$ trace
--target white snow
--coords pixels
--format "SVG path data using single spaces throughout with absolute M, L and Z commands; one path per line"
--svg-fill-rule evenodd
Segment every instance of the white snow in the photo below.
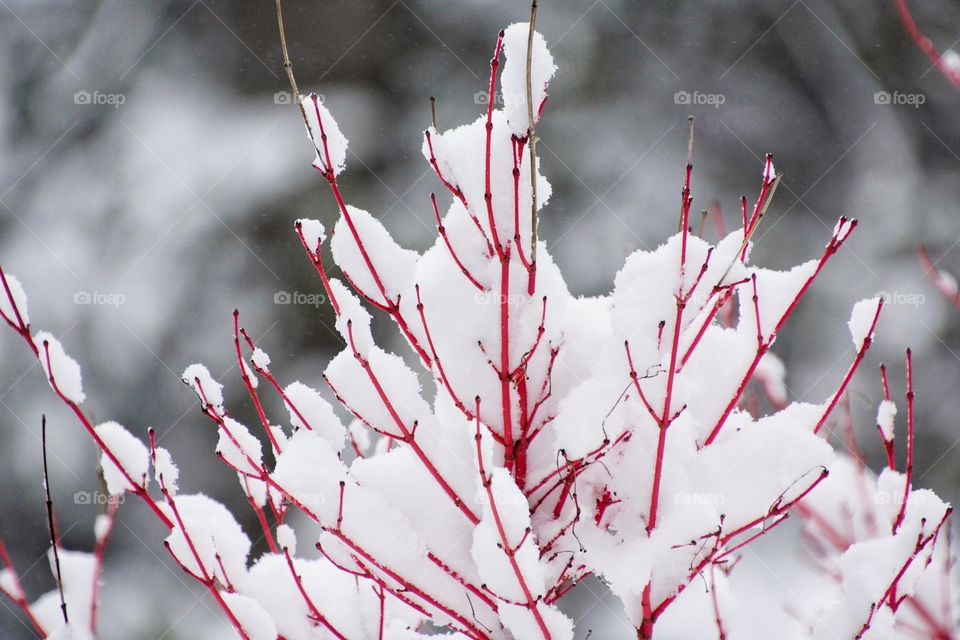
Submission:
M 771 160 L 769 163 L 765 165 L 763 177 L 764 181 L 768 182 L 772 180 L 776 176 L 776 172 L 774 164 Z
M 300 219 L 296 222 L 300 224 L 301 231 L 308 247 L 311 251 L 316 252 L 326 239 L 326 233 L 323 224 L 314 219 Z
M 89 628 L 95 569 L 95 562 L 93 554 L 60 548 L 58 552 L 64 599 L 67 605 L 71 628 L 69 632 L 59 631 L 62 637 L 78 640 L 87 640 L 92 637 L 83 631 Z M 55 631 L 64 626 L 60 604 L 60 593 L 55 588 L 40 597 L 31 606 L 33 613 L 45 629 Z M 46 553 L 51 573 L 56 574 L 52 548 Z
M 336 224 L 331 242 L 331 248 L 335 261 L 349 277 L 351 282 L 366 296 L 381 304 L 395 303 L 398 295 L 407 293 L 411 286 L 418 256 L 416 252 L 404 249 L 395 242 L 381 222 L 365 210 L 347 205 L 351 226 L 346 217 L 341 216 Z M 373 273 L 368 263 L 368 259 L 373 266 Z M 386 298 L 381 290 L 382 285 Z
M 246 563 L 251 544 L 232 514 L 220 503 L 202 494 L 186 495 L 180 494 L 175 501 L 176 508 L 183 523 L 183 530 L 177 525 L 166 538 L 169 547 L 175 558 L 188 570 L 197 575 L 205 572 L 208 576 L 216 576 L 224 585 L 230 580 L 242 578 L 246 571 Z M 189 535 L 200 561 L 199 566 L 185 537 L 184 532 Z
M 258 388 L 259 382 L 258 378 L 247 363 L 247 362 L 241 359 L 240 361 L 240 365 L 242 368 L 242 375 L 246 377 L 250 384 L 253 389 Z
M 940 61 L 951 71 L 956 74 L 960 74 L 960 53 L 952 49 L 948 49 L 943 54 Z
M 6 568 L 0 570 L 0 590 L 15 598 L 23 597 L 23 592 L 19 589 L 19 585 L 15 575 L 10 569 Z
M 836 571 L 820 577 L 809 620 L 851 638 L 865 613 L 947 507 L 930 492 L 912 491 L 899 532 L 891 533 L 904 490 L 905 476 L 887 469 L 877 478 L 812 432 L 825 406 L 787 401 L 784 363 L 765 349 L 819 264 L 815 259 L 783 272 L 740 263 L 742 229 L 730 233 L 713 248 L 703 237 L 674 235 L 655 249 L 628 255 L 609 294 L 586 298 L 572 295 L 544 243 L 538 243 L 536 289 L 527 292 L 527 272 L 516 256 L 532 235 L 529 212 L 532 198 L 528 155 L 513 157 L 515 137 L 527 135 L 526 66 L 528 24 L 515 24 L 505 30 L 499 106 L 492 112 L 487 172 L 487 115 L 449 131 L 428 130 L 441 173 L 464 194 L 439 210 L 450 244 L 479 287 L 458 268 L 443 237 L 421 253 L 400 247 L 375 213 L 347 205 L 331 234 L 331 253 L 345 278 L 328 283 L 340 309 L 335 326 L 346 344 L 324 369 L 326 381 L 354 417 L 349 431 L 363 455 L 342 454 L 348 429 L 322 392 L 298 381 L 285 386 L 291 436 L 280 426 L 267 426 L 278 442 L 273 472 L 265 479 L 261 436 L 224 413 L 224 389 L 201 363 L 187 366 L 182 379 L 223 418 L 216 450 L 239 474 L 243 490 L 259 507 L 268 503 L 280 513 L 275 538 L 284 552 L 250 558 L 251 542 L 231 511 L 210 497 L 177 493 L 178 469 L 166 448 L 155 450 L 154 477 L 163 479 L 171 499 L 160 507 L 174 524 L 166 540 L 174 557 L 190 572 L 212 578 L 250 640 L 306 640 L 330 635 L 313 621 L 300 588 L 345 638 L 379 639 L 380 601 L 374 588 L 348 571 L 386 574 L 386 566 L 428 612 L 423 614 L 388 596 L 384 605 L 384 639 L 426 639 L 425 619 L 438 628 L 473 626 L 494 638 L 534 638 L 573 639 L 575 623 L 547 599 L 567 564 L 605 580 L 631 623 L 637 624 L 647 586 L 655 604 L 679 593 L 679 607 L 704 594 L 693 569 L 721 536 L 739 533 L 727 546 L 764 531 L 789 503 L 822 480 L 806 500 L 820 519 L 797 507 L 791 515 L 808 519 L 806 533 L 829 552 L 821 559 Z M 104 472 L 111 495 L 137 488 L 149 472 L 146 446 L 114 422 L 96 428 L 134 484 L 104 457 Z M 323 128 L 334 176 L 344 170 L 348 142 L 319 96 L 303 101 L 318 168 L 326 169 Z M 431 360 L 419 371 L 412 348 L 392 353 L 374 343 L 369 307 L 385 307 Z M 534 34 L 533 114 L 535 118 L 556 68 L 542 35 Z M 54 372 L 67 397 L 83 399 L 79 367 L 50 340 Z M 860 349 L 879 301 L 857 303 L 848 326 Z M 300 219 L 300 230 L 311 251 L 326 241 L 326 230 L 317 219 Z M 896 405 L 883 402 L 876 419 L 885 439 L 892 439 Z M 714 318 L 719 285 L 739 281 L 736 300 Z M 911 593 L 925 574 L 925 553 L 903 576 L 903 593 Z M 525 452 L 523 482 L 510 452 L 521 451 L 523 428 L 537 435 Z M 754 376 L 780 411 L 765 416 L 766 402 L 754 408 Z M 719 576 L 720 607 L 732 618 L 735 605 L 726 577 Z M 894 615 L 882 608 L 869 633 L 893 633 Z M 511 260 L 504 266 L 486 244 L 495 237 L 510 244 Z M 57 600 L 49 593 L 39 609 L 56 632 Z M 550 200 L 550 183 L 537 172 L 538 206 Z M 266 371 L 271 358 L 257 347 L 248 362 Z M 305 542 L 312 559 L 297 558 L 296 525 Z M 88 597 L 72 579 L 71 607 Z M 469 587 L 496 594 L 494 608 Z M 101 539 L 110 521 L 100 516 L 94 528 Z M 12 589 L 13 574 L 0 571 L 0 585 Z M 21 287 L 11 276 L 11 291 L 26 304 Z M 653 477 L 659 454 L 664 461 L 662 476 Z M 771 162 L 763 174 L 767 182 L 776 176 Z M 626 345 L 638 377 L 631 380 Z M 831 542 L 826 527 L 847 538 Z M 697 621 L 714 630 L 708 612 Z M 0 295 L 0 314 L 11 310 Z M 257 384 L 247 361 L 241 368 Z
M 209 403 L 215 409 L 218 414 L 223 415 L 224 411 L 223 404 L 223 400 L 222 385 L 215 381 L 205 366 L 198 363 L 187 366 L 182 375 L 183 382 L 194 389 L 201 401 Z
M 112 525 L 112 518 L 106 514 L 98 514 L 94 522 L 94 536 L 97 543 L 101 543 L 111 531 Z
M 262 451 L 260 441 L 250 433 L 247 427 L 230 417 L 225 417 L 223 426 L 219 429 L 219 438 L 216 451 L 229 465 L 240 473 L 253 476 L 259 476 L 262 468 Z
M 345 437 L 346 430 L 341 421 L 334 412 L 330 403 L 323 399 L 317 391 L 300 382 L 296 381 L 288 385 L 284 391 L 289 399 L 306 421 L 306 425 L 290 405 L 285 405 L 288 411 L 292 425 L 298 429 L 308 428 L 316 431 L 331 443 L 338 451 L 341 447 Z
M 859 350 L 863 345 L 864 341 L 868 336 L 872 337 L 871 330 L 871 326 L 878 310 L 878 306 L 881 302 L 881 298 L 869 298 L 860 301 L 854 305 L 848 325 L 855 348 Z
M 221 594 L 224 600 L 244 631 L 249 640 L 276 640 L 277 636 L 276 626 L 272 618 L 259 604 L 255 599 L 239 594 L 225 592 Z
M 146 486 L 147 475 L 149 467 L 149 452 L 144 444 L 118 423 L 110 421 L 102 423 L 94 429 L 104 444 L 104 448 L 112 453 L 122 467 L 122 471 L 105 453 L 101 453 L 101 464 L 108 491 L 112 495 L 117 495 Z M 137 483 L 132 485 L 123 472 Z
M 316 150 L 316 155 L 313 165 L 318 168 L 325 169 L 327 165 L 327 153 L 329 153 L 329 159 L 334 175 L 339 175 L 343 170 L 345 165 L 348 142 L 345 136 L 341 132 L 337 123 L 320 97 L 315 94 L 311 94 L 303 97 L 301 104 L 307 117 L 307 134 Z M 323 135 L 326 137 L 326 150 L 324 146 Z
M 276 532 L 276 538 L 277 542 L 281 548 L 289 552 L 291 556 L 296 555 L 297 539 L 293 528 L 286 524 L 282 524 L 277 527 Z
M 258 346 L 253 352 L 251 356 L 251 360 L 255 366 L 261 369 L 268 370 L 271 361 L 269 355 Z
M 48 380 L 57 389 L 70 401 L 79 404 L 85 400 L 85 396 L 82 386 L 81 369 L 77 362 L 66 354 L 60 342 L 50 333 L 43 330 L 34 334 L 34 342 L 39 352 L 39 359 Z
M 943 271 L 938 271 L 942 285 L 945 289 L 945 292 L 956 297 L 960 291 L 960 285 L 955 277 L 950 273 Z
M 79 626 L 79 624 L 72 622 L 68 625 L 62 623 L 46 636 L 46 640 L 93 640 L 93 637 L 88 630 Z
M 6 284 L 9 289 L 9 294 L 2 284 L 2 280 L 0 280 L 0 314 L 9 322 L 18 328 L 20 324 L 17 317 L 17 310 L 24 325 L 29 325 L 29 319 L 27 301 L 27 297 L 21 284 L 16 277 L 8 273 L 4 273 Z M 16 308 L 16 312 L 10 302 L 11 295 Z
M 155 453 L 154 473 L 156 481 L 164 486 L 171 495 L 175 495 L 178 489 L 179 469 L 173 461 L 172 457 L 169 451 L 162 447 L 157 447 Z
M 897 405 L 893 402 L 889 400 L 882 400 L 878 407 L 876 420 L 885 441 L 892 441 L 894 437 L 894 421 L 897 414 Z
M 503 50 L 506 60 L 500 80 L 504 107 L 510 132 L 519 136 L 526 133 L 529 123 L 526 72 L 530 23 L 515 23 L 504 31 Z M 543 36 L 538 32 L 534 32 L 531 72 L 532 110 L 535 120 L 539 117 L 538 111 L 547 94 L 547 85 L 557 70 Z

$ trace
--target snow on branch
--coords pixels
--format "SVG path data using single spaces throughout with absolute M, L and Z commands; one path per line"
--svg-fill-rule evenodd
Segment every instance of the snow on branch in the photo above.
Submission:
M 429 197 L 438 228 L 434 243 L 421 253 L 401 247 L 375 215 L 349 205 L 339 180 L 346 168 L 348 139 L 318 94 L 299 95 L 280 23 L 284 60 L 311 145 L 312 165 L 329 188 L 335 221 L 329 247 L 344 280 L 330 279 L 320 251 L 329 239 L 318 220 L 296 220 L 295 233 L 329 296 L 343 347 L 313 380 L 289 382 L 233 314 L 233 343 L 225 346 L 239 367 L 221 381 L 200 364 L 188 365 L 182 375 L 219 437 L 213 455 L 235 474 L 268 549 L 254 558 L 250 535 L 216 498 L 179 490 L 189 477 L 148 431 L 149 447 L 114 421 L 94 426 L 84 412 L 80 368 L 51 333 L 31 329 L 23 286 L 0 269 L 0 314 L 37 357 L 55 394 L 97 444 L 109 493 L 137 495 L 168 531 L 164 542 L 175 564 L 205 588 L 240 638 L 251 640 L 428 638 L 430 626 L 469 639 L 571 640 L 577 629 L 558 603 L 589 574 L 602 580 L 622 605 L 638 639 L 652 638 L 659 619 L 701 579 L 710 591 L 712 625 L 723 638 L 732 629 L 730 575 L 744 549 L 797 513 L 821 561 L 835 564 L 832 603 L 812 612 L 806 636 L 860 637 L 868 631 L 910 625 L 954 634 L 952 617 L 939 616 L 934 600 L 950 564 L 948 507 L 931 492 L 913 488 L 913 382 L 908 356 L 907 467 L 902 475 L 893 468 L 895 407 L 887 383 L 876 421 L 889 455 L 889 468 L 877 476 L 832 447 L 828 438 L 849 384 L 872 343 L 883 301 L 870 299 L 854 306 L 848 327 L 857 353 L 833 392 L 818 403 L 789 402 L 784 365 L 771 351 L 805 296 L 858 225 L 842 216 L 819 254 L 793 269 L 779 271 L 750 264 L 750 248 L 781 180 L 770 155 L 764 159 L 754 208 L 741 198 L 741 226 L 711 242 L 692 231 L 693 161 L 683 168 L 678 232 L 655 249 L 629 254 L 606 295 L 588 298 L 572 294 L 536 230 L 536 214 L 550 198 L 550 183 L 540 174 L 533 147 L 555 65 L 544 38 L 529 24 L 513 24 L 495 38 L 488 85 L 489 100 L 474 121 L 449 130 L 426 129 L 422 152 L 444 195 Z M 2 543 L 0 589 L 47 638 L 73 633 L 48 615 L 46 602 L 30 604 Z M 66 555 L 65 594 L 71 606 L 96 611 L 72 584 L 100 574 L 95 564 Z M 401 354 L 378 347 L 371 330 L 371 312 L 388 316 L 404 342 Z M 228 412 L 225 384 L 243 386 L 260 424 L 244 425 Z M 844 332 L 843 317 L 823 318 L 822 331 Z M 295 510 L 307 524 L 296 533 L 286 521 Z M 504 104 L 498 109 L 493 98 L 499 80 Z M 270 416 L 267 397 L 284 409 Z M 95 612 L 84 627 L 95 630 Z

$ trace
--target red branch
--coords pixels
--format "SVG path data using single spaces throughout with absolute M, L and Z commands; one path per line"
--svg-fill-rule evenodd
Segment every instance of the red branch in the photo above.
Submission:
M 760 345 L 754 358 L 742 379 L 734 395 L 704 442 L 704 446 L 710 445 L 716 439 L 730 414 L 737 405 L 762 358 L 815 279 L 829 260 L 843 245 L 857 225 L 857 220 L 848 220 L 842 216 L 813 273 L 804 283 L 779 319 L 771 332 Z
M 500 542 L 499 546 L 507 557 L 525 601 L 523 605 L 528 609 L 535 619 L 538 628 L 544 640 L 550 640 L 552 636 L 538 607 L 541 598 L 534 598 L 516 559 L 516 552 L 521 543 L 517 545 L 512 545 L 507 536 L 500 512 L 492 486 L 492 476 L 487 473 L 482 453 L 480 423 L 477 418 L 475 436 L 477 461 L 481 483 L 486 491 L 490 512 L 493 517 Z M 479 416 L 481 399 L 478 395 L 475 399 L 475 415 Z
M 922 33 L 914 20 L 905 0 L 894 0 L 901 22 L 916 45 L 931 61 L 945 78 L 960 89 L 960 70 L 947 64 L 931 40 Z

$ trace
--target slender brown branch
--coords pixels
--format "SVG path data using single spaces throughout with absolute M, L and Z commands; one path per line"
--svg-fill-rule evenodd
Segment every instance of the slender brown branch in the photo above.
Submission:
M 537 188 L 536 184 L 537 166 L 536 146 L 537 138 L 534 115 L 532 81 L 532 69 L 533 47 L 537 9 L 537 0 L 532 0 L 526 63 L 526 84 L 528 120 L 527 144 L 529 155 L 531 190 L 531 234 L 530 257 L 531 270 L 528 291 L 532 296 L 535 285 L 535 277 L 538 228 Z

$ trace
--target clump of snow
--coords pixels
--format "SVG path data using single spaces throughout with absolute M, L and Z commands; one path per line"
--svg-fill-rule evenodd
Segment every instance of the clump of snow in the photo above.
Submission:
M 0 279 L 0 314 L 9 322 L 15 326 L 20 326 L 20 322 L 17 318 L 17 311 L 24 325 L 29 325 L 29 319 L 27 303 L 27 297 L 21 284 L 17 278 L 11 274 L 4 272 L 4 276 L 7 288 L 3 288 L 3 281 Z M 11 295 L 16 308 L 16 311 L 10 301 Z M 10 291 L 8 296 L 7 287 Z
M 0 569 L 0 591 L 2 591 L 16 599 L 24 596 L 19 586 L 19 584 L 14 573 L 9 568 Z
M 346 470 L 327 440 L 323 438 L 313 431 L 301 430 L 291 436 L 282 454 L 278 457 L 272 477 L 277 484 L 306 512 L 314 517 L 335 519 L 339 495 L 339 483 L 346 478 Z
M 322 170 L 327 168 L 327 156 L 329 152 L 329 161 L 334 175 L 338 175 L 344 170 L 348 143 L 346 138 L 341 132 L 337 123 L 318 94 L 311 94 L 302 98 L 301 104 L 307 119 L 307 134 L 316 151 L 314 166 Z M 324 145 L 325 138 L 326 149 Z
M 326 233 L 323 224 L 314 219 L 298 219 L 296 223 L 300 225 L 300 228 L 307 246 L 311 251 L 316 252 L 326 239 Z
M 361 354 L 365 354 L 374 344 L 371 332 L 371 316 L 363 306 L 357 296 L 338 279 L 330 279 L 329 283 L 332 291 L 340 306 L 340 313 L 336 321 L 336 328 L 345 342 L 349 344 L 351 333 L 357 350 Z
M 402 248 L 393 239 L 384 225 L 367 211 L 347 205 L 349 220 L 343 215 L 336 224 L 331 242 L 331 250 L 335 260 L 356 288 L 369 298 L 385 305 L 395 302 L 399 294 L 405 292 L 413 282 L 417 260 L 419 256 L 416 252 Z M 368 262 L 373 265 L 376 275 L 372 272 Z
M 282 524 L 277 527 L 276 532 L 276 539 L 281 548 L 289 552 L 291 556 L 296 554 L 297 539 L 293 528 L 286 524 Z
M 178 488 L 179 470 L 173 461 L 171 454 L 167 449 L 158 446 L 155 451 L 154 471 L 154 475 L 157 482 L 167 489 L 171 495 L 176 495 Z
M 94 536 L 98 544 L 102 542 L 109 533 L 112 527 L 112 517 L 106 514 L 98 514 L 94 523 Z
M 222 385 L 215 381 L 205 366 L 198 363 L 187 366 L 182 375 L 182 381 L 195 390 L 201 402 L 210 404 L 218 414 L 224 414 L 223 401 Z
M 82 631 L 90 628 L 90 620 L 96 562 L 93 554 L 59 548 L 58 552 L 60 573 L 64 599 L 67 605 L 70 621 L 70 632 L 60 631 L 62 637 L 78 640 L 89 640 L 93 637 Z M 55 588 L 40 597 L 30 607 L 39 622 L 48 630 L 57 630 L 64 626 L 59 591 Z M 51 572 L 56 575 L 54 554 L 52 548 L 48 550 L 47 557 Z
M 948 49 L 943 54 L 941 58 L 941 63 L 953 73 L 960 74 L 960 53 L 952 49 Z
M 491 473 L 489 492 L 478 485 L 478 491 L 492 495 L 483 501 L 483 518 L 475 530 L 471 552 L 486 585 L 508 601 L 500 604 L 500 617 L 515 638 L 541 637 L 537 617 L 542 619 L 552 638 L 559 640 L 573 640 L 573 622 L 558 610 L 539 601 L 545 590 L 545 572 L 540 560 L 536 542 L 526 532 L 531 526 L 528 505 L 525 497 L 505 468 L 499 467 Z M 516 574 L 521 576 L 531 597 L 538 600 L 532 609 L 526 606 L 526 595 Z M 505 544 L 516 550 L 510 559 L 503 551 Z
M 881 432 L 883 439 L 888 442 L 893 440 L 894 436 L 894 420 L 897 414 L 897 407 L 895 403 L 889 400 L 882 400 L 878 407 L 877 414 L 877 425 Z
M 35 333 L 34 342 L 39 352 L 39 358 L 44 371 L 51 386 L 60 391 L 70 402 L 80 404 L 86 399 L 82 386 L 81 370 L 78 363 L 66 354 L 60 342 L 51 333 L 44 331 Z
M 946 293 L 953 296 L 960 294 L 960 285 L 953 274 L 943 271 L 938 271 L 941 285 Z
M 785 384 L 786 368 L 782 360 L 769 350 L 763 356 L 758 364 L 755 375 L 763 387 L 766 394 L 776 405 L 784 405 L 788 399 L 786 383 Z
M 267 370 L 271 361 L 269 355 L 264 351 L 258 347 L 253 352 L 251 356 L 251 360 L 256 367 L 262 369 Z
M 277 636 L 276 626 L 271 616 L 261 607 L 257 601 L 249 597 L 236 593 L 223 593 L 222 596 L 230 610 L 236 618 L 249 640 L 276 640 Z
M 529 125 L 526 72 L 530 24 L 526 23 L 515 23 L 504 30 L 503 51 L 507 59 L 500 79 L 504 107 L 510 131 L 517 136 L 524 135 Z M 532 110 L 534 119 L 538 119 L 540 106 L 547 97 L 547 85 L 555 73 L 557 68 L 543 36 L 538 32 L 534 32 L 531 70 Z
M 853 342 L 856 349 L 862 348 L 864 342 L 868 337 L 872 337 L 871 329 L 875 318 L 878 312 L 878 307 L 882 302 L 881 298 L 869 298 L 860 301 L 854 305 L 848 324 Z
M 46 640 L 93 640 L 93 637 L 87 629 L 81 627 L 76 623 L 72 622 L 69 624 L 62 624 L 54 629 L 46 636 Z
M 220 503 L 202 494 L 181 495 L 176 498 L 175 505 L 183 526 L 177 525 L 166 538 L 169 549 L 179 563 L 187 570 L 196 575 L 216 576 L 222 584 L 228 584 L 235 578 L 239 579 L 246 572 L 246 563 L 251 543 L 229 510 Z M 189 536 L 191 544 L 187 542 L 184 532 Z
M 255 476 L 260 476 L 262 465 L 262 451 L 260 441 L 250 433 L 247 427 L 229 417 L 225 417 L 223 426 L 219 429 L 219 438 L 216 451 L 229 465 L 240 473 Z
M 771 159 L 765 166 L 763 176 L 764 181 L 767 182 L 773 180 L 776 175 L 774 164 Z
M 105 451 L 110 451 L 122 467 L 122 471 L 105 453 L 101 453 L 101 464 L 108 491 L 112 495 L 118 495 L 128 491 L 133 491 L 145 486 L 149 465 L 149 454 L 145 445 L 117 422 L 103 422 L 95 428 L 96 434 L 103 442 Z M 127 476 L 137 483 L 132 485 Z
M 780 271 L 759 268 L 755 270 L 761 333 L 764 339 L 770 339 L 779 322 L 796 298 L 804 285 L 816 270 L 817 260 L 810 260 L 787 271 Z M 740 319 L 741 329 L 750 326 L 756 336 L 756 314 L 753 301 L 753 288 L 749 282 L 738 288 L 741 310 Z
M 346 430 L 340 419 L 336 416 L 330 403 L 323 399 L 317 391 L 297 380 L 286 387 L 284 392 L 289 399 L 293 406 L 285 405 L 289 413 L 291 422 L 295 428 L 300 429 L 306 428 L 315 430 L 338 449 L 342 444 L 345 436 Z

